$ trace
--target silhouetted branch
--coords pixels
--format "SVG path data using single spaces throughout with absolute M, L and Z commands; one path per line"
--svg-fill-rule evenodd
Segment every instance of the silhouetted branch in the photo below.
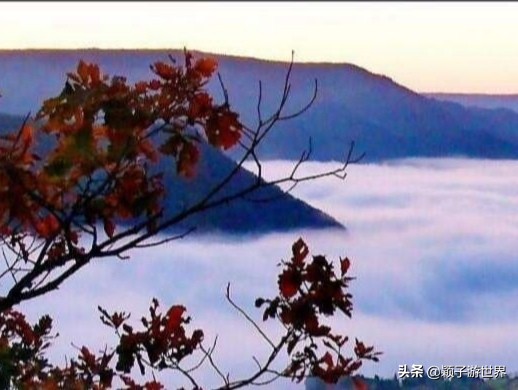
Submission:
M 273 348 L 275 348 L 275 345 L 254 320 L 241 308 L 233 301 L 230 295 L 230 283 L 228 283 L 227 286 L 225 295 L 227 300 L 248 322 L 254 326 L 254 327 L 266 342 Z
M 182 239 L 194 232 L 198 228 L 194 227 L 191 227 L 184 232 L 180 234 L 171 236 L 161 240 L 154 242 L 150 243 L 136 244 L 135 247 L 138 248 L 146 248 L 160 246 L 166 243 Z

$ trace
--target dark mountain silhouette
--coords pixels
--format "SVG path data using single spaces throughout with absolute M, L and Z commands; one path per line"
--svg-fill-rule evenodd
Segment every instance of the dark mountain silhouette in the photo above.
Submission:
M 446 101 L 455 102 L 467 107 L 476 107 L 490 109 L 508 109 L 518 113 L 518 94 L 482 94 L 460 93 L 424 93 L 423 95 L 439 100 Z
M 267 186 L 246 197 L 193 216 L 184 223 L 183 227 L 198 226 L 203 230 L 221 230 L 227 232 L 258 232 L 286 230 L 305 228 L 338 228 L 342 227 L 337 221 L 319 210 L 290 195 L 285 193 L 278 186 Z M 184 179 L 176 176 L 170 180 L 167 189 L 168 193 L 166 207 L 168 213 L 180 212 L 183 207 L 193 204 L 206 194 L 209 188 L 213 188 L 218 183 L 236 166 L 235 162 L 210 146 L 202 145 L 201 159 L 197 175 L 194 179 Z M 257 177 L 245 169 L 240 169 L 236 177 L 232 180 L 232 184 L 214 198 L 216 200 L 235 193 L 255 182 Z M 167 159 L 160 163 L 162 171 L 173 171 L 172 165 Z
M 296 198 L 289 194 L 285 193 L 277 186 L 269 186 L 256 191 L 245 199 L 239 199 L 230 203 L 221 205 L 211 210 L 194 215 L 172 229 L 176 231 L 196 227 L 198 232 L 207 232 L 220 231 L 230 233 L 246 233 L 255 234 L 273 231 L 282 231 L 305 228 L 336 228 L 343 229 L 343 226 L 330 216 Z M 165 214 L 172 215 L 182 211 L 187 207 L 200 200 L 230 172 L 234 169 L 236 163 L 214 148 L 202 143 L 201 159 L 197 175 L 191 179 L 183 179 L 172 173 L 176 170 L 173 160 L 165 159 L 161 160 L 155 169 L 164 172 L 166 181 Z M 255 183 L 257 179 L 255 175 L 244 169 L 240 169 L 224 191 L 215 196 L 214 200 L 220 199 L 224 196 L 231 195 Z M 18 128 L 23 121 L 23 117 L 7 115 L 0 115 L 0 133 Z M 49 146 L 40 144 L 40 152 Z M 271 200 L 266 202 L 258 202 L 258 200 Z
M 387 77 L 373 74 L 357 66 L 349 64 L 297 63 L 294 67 L 291 82 L 292 99 L 287 110 L 295 110 L 311 98 L 314 78 L 318 79 L 319 86 L 317 99 L 309 111 L 299 118 L 279 124 L 261 149 L 262 157 L 268 159 L 298 159 L 302 150 L 307 147 L 309 138 L 313 141 L 313 158 L 317 160 L 342 160 L 351 141 L 356 141 L 358 151 L 366 151 L 364 162 L 394 158 L 423 156 L 428 157 L 461 156 L 484 158 L 518 158 L 518 114 L 509 110 L 491 110 L 465 106 L 420 95 L 396 83 Z M 74 69 L 80 58 L 99 63 L 109 74 L 122 74 L 133 80 L 152 77 L 148 65 L 158 60 L 166 60 L 169 53 L 181 61 L 183 57 L 181 51 L 151 50 L 142 51 L 124 50 L 41 51 L 0 51 L 0 88 L 4 96 L 0 101 L 0 112 L 25 114 L 28 109 L 36 110 L 44 97 L 60 93 L 66 72 Z M 220 72 L 228 90 L 233 107 L 241 113 L 245 122 L 252 125 L 257 122 L 258 79 L 263 81 L 263 112 L 271 111 L 279 102 L 287 63 L 266 61 L 246 58 L 215 55 L 220 63 Z M 221 96 L 218 82 L 209 85 L 213 92 Z

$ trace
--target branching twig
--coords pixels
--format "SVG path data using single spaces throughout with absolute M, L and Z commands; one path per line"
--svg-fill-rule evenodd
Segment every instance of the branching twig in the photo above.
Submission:
M 257 324 L 246 312 L 233 301 L 230 295 L 230 283 L 227 284 L 226 293 L 226 298 L 229 303 L 250 323 L 252 324 L 266 342 L 273 348 L 275 348 L 274 344 L 270 339 Z
M 136 244 L 134 248 L 146 248 L 160 246 L 166 243 L 185 238 L 187 236 L 194 232 L 198 228 L 194 227 L 191 227 L 184 232 L 180 234 L 169 237 L 155 242 L 149 243 Z

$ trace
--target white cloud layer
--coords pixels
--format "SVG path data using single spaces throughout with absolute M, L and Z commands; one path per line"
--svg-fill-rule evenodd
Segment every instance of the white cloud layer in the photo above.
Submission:
M 276 263 L 289 255 L 292 242 L 300 236 L 304 237 L 313 254 L 324 254 L 334 259 L 346 255 L 352 259 L 352 274 L 358 278 L 352 284 L 355 308 L 352 319 L 340 318 L 334 322 L 347 333 L 375 346 L 384 352 L 380 364 L 366 364 L 362 373 L 370 375 L 392 376 L 400 364 L 506 365 L 508 373 L 518 371 L 518 344 L 509 342 L 515 338 L 518 313 L 518 162 L 453 159 L 408 159 L 380 165 L 356 165 L 351 167 L 346 181 L 322 180 L 297 187 L 294 194 L 331 214 L 348 227 L 347 233 L 332 231 L 308 231 L 266 235 L 258 238 L 204 237 L 193 236 L 167 246 L 134 253 L 130 261 L 103 260 L 73 278 L 60 290 L 24 306 L 32 317 L 48 312 L 56 317 L 56 328 L 61 334 L 53 351 L 53 358 L 60 360 L 64 354 L 75 354 L 69 342 L 100 347 L 114 339 L 97 318 L 96 307 L 99 303 L 110 310 L 121 309 L 133 312 L 136 320 L 146 312 L 150 299 L 155 296 L 165 305 L 184 303 L 193 317 L 193 326 L 202 327 L 209 338 L 219 335 L 218 361 L 232 373 L 240 374 L 253 369 L 252 355 L 264 356 L 266 346 L 247 323 L 224 301 L 226 282 L 231 282 L 233 295 L 240 304 L 254 312 L 253 303 L 255 296 L 272 296 L 276 287 Z M 291 166 L 286 162 L 271 162 L 264 165 L 267 177 L 278 175 Z M 329 164 L 311 163 L 305 167 L 310 171 L 325 169 Z M 202 377 L 211 384 L 217 379 L 208 371 Z M 269 388 L 287 388 L 285 383 Z

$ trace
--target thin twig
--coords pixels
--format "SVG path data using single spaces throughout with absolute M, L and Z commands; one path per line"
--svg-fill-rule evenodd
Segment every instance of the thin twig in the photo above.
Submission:
M 226 298 L 229 303 L 240 313 L 244 316 L 249 323 L 251 323 L 263 338 L 272 348 L 276 348 L 274 344 L 270 339 L 258 325 L 246 312 L 233 301 L 230 295 L 230 283 L 227 284 L 226 293 Z

